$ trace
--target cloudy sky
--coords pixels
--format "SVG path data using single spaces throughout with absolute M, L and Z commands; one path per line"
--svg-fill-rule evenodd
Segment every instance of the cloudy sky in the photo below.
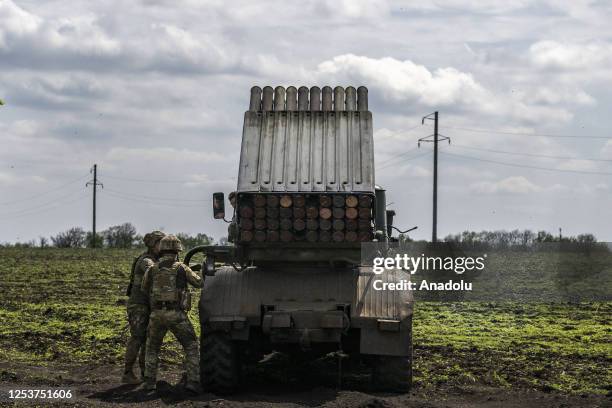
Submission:
M 612 116 L 612 3 L 604 0 L 447 0 L 390 2 L 349 0 L 279 1 L 217 1 L 175 0 L 106 1 L 0 0 L 0 96 L 6 104 L 0 107 L 0 242 L 36 239 L 76 226 L 91 228 L 91 189 L 85 189 L 94 162 L 104 188 L 99 195 L 98 230 L 131 220 L 141 232 L 161 226 L 167 231 L 204 232 L 220 238 L 226 231 L 225 224 L 211 220 L 210 199 L 212 191 L 231 191 L 236 183 L 243 113 L 248 107 L 249 88 L 254 85 L 367 85 L 370 91 L 370 108 L 374 113 L 377 183 L 386 187 L 400 227 L 420 226 L 414 237 L 427 239 L 431 233 L 431 144 L 417 148 L 417 139 L 432 133 L 432 126 L 420 126 L 420 117 L 436 110 L 440 111 L 440 133 L 453 139 L 440 152 L 439 236 L 466 230 L 527 228 L 569 234 L 592 232 L 601 240 L 612 241 Z

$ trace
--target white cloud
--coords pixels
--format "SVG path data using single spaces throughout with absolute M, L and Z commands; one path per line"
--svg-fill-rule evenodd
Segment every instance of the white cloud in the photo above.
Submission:
M 38 122 L 30 119 L 24 119 L 22 120 L 18 120 L 10 124 L 7 129 L 7 133 L 14 135 L 17 137 L 31 137 L 37 134 L 39 130 Z
M 97 19 L 93 14 L 46 20 L 19 7 L 11 0 L 4 0 L 0 5 L 0 52 L 6 53 L 10 52 L 23 53 L 36 51 L 42 54 L 48 54 L 58 50 L 85 56 L 118 55 L 121 48 L 119 42 L 111 37 L 98 25 Z
M 589 184 L 581 183 L 573 189 L 579 194 L 587 194 L 592 195 L 607 192 L 610 188 L 608 184 L 604 183 Z
M 452 165 L 447 168 L 446 172 L 454 177 L 459 177 L 469 179 L 491 179 L 495 178 L 495 173 L 490 170 L 476 169 L 469 167 Z
M 33 183 L 41 185 L 47 182 L 45 178 L 41 176 L 22 176 L 18 174 L 14 173 L 6 172 L 0 172 L 0 186 L 17 186 L 22 185 L 25 183 Z M 10 199 L 6 201 L 11 201 Z
M 106 156 L 109 161 L 114 162 L 127 161 L 134 162 L 155 161 L 160 164 L 171 162 L 187 162 L 191 163 L 218 162 L 226 160 L 225 156 L 219 153 L 203 151 L 199 152 L 186 149 L 180 149 L 159 147 L 153 148 L 137 148 L 118 147 L 110 149 Z
M 38 17 L 20 8 L 11 0 L 8 0 L 0 2 L 0 49 L 8 47 L 8 43 L 9 37 L 20 37 L 33 34 L 39 29 L 42 20 Z
M 532 63 L 539 68 L 565 70 L 587 70 L 600 69 L 606 67 L 609 69 L 612 61 L 612 45 L 607 43 L 588 43 L 584 44 L 570 43 L 563 43 L 555 41 L 548 40 L 535 43 L 529 48 L 529 55 Z
M 571 188 L 566 185 L 558 183 L 556 183 L 551 186 L 546 188 L 545 190 L 554 193 L 563 193 L 570 192 Z
M 154 68 L 159 65 L 177 70 L 188 69 L 186 70 L 218 71 L 229 68 L 238 63 L 238 58 L 233 53 L 234 47 L 229 46 L 221 39 L 205 33 L 195 34 L 182 28 L 169 24 L 153 24 L 149 35 L 152 46 L 145 50 L 148 54 L 148 63 Z
M 494 182 L 478 182 L 470 185 L 470 190 L 475 193 L 484 194 L 495 194 L 499 193 L 516 194 L 525 194 L 542 191 L 542 188 L 529 181 L 528 179 L 522 176 L 513 176 Z
M 393 166 L 385 167 L 382 171 L 393 172 L 395 175 L 412 177 L 421 178 L 431 177 L 431 171 L 423 166 L 407 163 L 402 163 L 400 162 Z
M 597 168 L 594 162 L 585 160 L 576 160 L 573 159 L 569 160 L 561 160 L 557 168 L 565 170 L 587 171 L 596 170 Z
M 453 111 L 474 113 L 497 117 L 512 118 L 531 123 L 541 121 L 554 121 L 567 122 L 573 117 L 572 113 L 562 107 L 530 105 L 524 102 L 521 97 L 500 91 L 492 91 L 476 81 L 472 74 L 464 72 L 452 67 L 438 68 L 432 71 L 426 67 L 409 60 L 399 60 L 391 57 L 375 58 L 350 54 L 344 54 L 318 64 L 317 76 L 326 82 L 367 84 L 373 93 L 380 95 L 388 104 L 388 108 L 397 111 L 403 111 L 407 109 L 442 108 Z
M 601 151 L 601 156 L 606 159 L 611 159 L 612 161 L 612 140 L 608 140 L 602 148 Z
M 379 0 L 316 0 L 309 3 L 315 12 L 325 17 L 340 17 L 346 19 L 367 19 L 380 18 L 388 15 L 391 7 L 389 1 Z
M 574 87 L 560 86 L 555 87 L 547 86 L 542 86 L 526 91 L 523 97 L 526 103 L 531 104 L 557 105 L 562 104 L 593 106 L 597 103 L 593 96 L 592 96 L 583 90 Z
M 124 3 L 118 13 L 114 2 L 76 0 L 72 2 L 0 0 L 0 89 L 7 104 L 1 108 L 0 141 L 5 148 L 0 153 L 0 161 L 7 164 L 0 172 L 0 196 L 28 197 L 47 188 L 29 180 L 4 187 L 11 174 L 26 177 L 44 176 L 57 186 L 82 175 L 86 182 L 91 165 L 98 162 L 101 180 L 107 188 L 150 196 L 152 184 L 123 182 L 120 178 L 156 179 L 179 180 L 163 185 L 182 197 L 235 189 L 243 114 L 251 85 L 368 85 L 374 120 L 376 158 L 378 179 L 399 202 L 411 202 L 398 216 L 407 226 L 415 214 L 430 211 L 431 156 L 416 157 L 432 146 L 416 149 L 416 140 L 432 131 L 430 126 L 417 126 L 422 115 L 440 109 L 442 132 L 454 140 L 441 151 L 461 145 L 511 152 L 573 157 L 592 157 L 603 143 L 461 131 L 455 127 L 504 130 L 523 133 L 600 134 L 608 125 L 605 108 L 609 104 L 610 58 L 595 54 L 608 54 L 612 28 L 609 21 L 610 6 L 601 1 L 577 0 L 564 4 L 550 0 L 435 0 L 431 2 L 342 1 L 312 0 L 299 5 L 278 0 L 260 2 L 209 0 L 152 0 Z M 440 188 L 447 202 L 458 202 L 472 182 L 489 198 L 451 207 L 443 228 L 453 231 L 479 220 L 502 200 L 508 207 L 533 214 L 546 213 L 551 223 L 569 223 L 609 240 L 601 214 L 607 202 L 578 194 L 583 181 L 592 192 L 607 176 L 538 171 L 516 172 L 516 168 L 442 158 Z M 89 223 L 89 201 L 83 204 L 82 218 L 75 218 L 74 208 L 58 211 L 57 216 L 0 225 L 0 241 L 17 234 L 34 237 L 72 225 Z M 136 210 L 129 216 L 139 228 L 156 227 L 160 218 L 170 230 L 192 232 L 198 229 L 219 237 L 227 233 L 224 224 L 205 221 L 197 226 L 186 217 L 170 217 L 172 207 L 163 207 L 169 212 Z M 544 167 L 581 165 L 546 159 L 466 150 L 457 153 L 498 161 Z M 126 218 L 127 206 L 107 197 L 102 209 L 104 223 Z M 522 226 L 513 213 L 498 214 L 495 219 L 501 229 Z M 612 159 L 612 141 L 602 148 L 601 156 Z M 84 190 L 81 181 L 70 188 Z M 583 217 L 572 216 L 579 207 Z M 414 189 L 425 193 L 411 197 Z M 456 216 L 459 210 L 470 216 Z M 527 181 L 513 178 L 522 174 Z
M 451 11 L 469 13 L 474 13 L 497 14 L 506 13 L 522 9 L 535 2 L 532 0 L 515 0 L 511 1 L 503 0 L 435 0 L 427 2 L 404 1 L 400 3 L 402 9 L 424 10 L 449 12 Z
M 19 7 L 11 0 L 0 1 L 0 55 L 5 54 L 1 64 L 17 66 L 28 66 L 68 67 L 81 70 L 112 70 L 120 69 L 179 72 L 198 72 L 202 73 L 219 72 L 225 69 L 248 69 L 240 66 L 240 60 L 234 44 L 230 44 L 211 30 L 188 30 L 173 24 L 165 23 L 138 24 L 138 19 L 134 20 L 135 25 L 115 30 L 110 34 L 109 28 L 104 26 L 96 14 L 86 13 L 60 17 L 38 16 Z M 123 21 L 115 21 L 114 24 L 123 24 Z
M 0 173 L 0 185 L 8 186 L 16 184 L 16 178 L 13 174 L 5 173 Z
M 236 179 L 232 177 L 221 178 L 212 178 L 207 174 L 193 174 L 188 177 L 188 181 L 185 182 L 184 185 L 191 188 L 196 187 L 200 187 L 203 185 L 210 185 L 212 184 L 217 186 L 217 188 L 234 189 L 236 183 Z
M 407 101 L 420 103 L 427 106 L 462 104 L 481 103 L 488 95 L 487 91 L 475 81 L 472 75 L 458 71 L 454 68 L 440 68 L 432 72 L 424 66 L 416 64 L 408 59 L 403 61 L 388 57 L 377 59 L 349 54 L 344 54 L 319 64 L 318 71 L 321 77 L 344 77 L 357 83 L 365 83 L 382 93 L 385 98 L 394 101 Z

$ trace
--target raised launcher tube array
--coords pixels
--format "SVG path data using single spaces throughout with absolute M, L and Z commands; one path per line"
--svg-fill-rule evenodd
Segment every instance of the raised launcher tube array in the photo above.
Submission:
M 313 112 L 322 111 L 333 111 L 337 112 L 348 111 L 358 111 L 363 112 L 368 111 L 368 92 L 367 88 L 362 86 L 357 89 L 351 86 L 345 88 L 338 86 L 333 89 L 327 85 L 322 88 L 314 86 L 309 89 L 303 86 L 297 89 L 293 86 L 286 88 L 279 86 L 275 88 L 268 86 L 261 88 L 256 86 L 251 89 L 251 94 L 249 108 L 250 112 L 267 111 L 309 111 Z
M 240 163 L 236 217 L 239 229 L 237 242 L 250 245 L 269 243 L 287 244 L 296 242 L 355 243 L 372 240 L 376 210 L 374 176 L 372 117 L 368 109 L 368 92 L 366 87 L 315 87 L 266 87 L 255 87 L 251 89 L 249 108 L 245 115 Z

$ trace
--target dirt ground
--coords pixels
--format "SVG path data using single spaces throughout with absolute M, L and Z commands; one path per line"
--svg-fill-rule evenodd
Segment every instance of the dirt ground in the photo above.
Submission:
M 443 407 L 462 408 L 472 407 L 481 408 L 508 407 L 512 408 L 539 407 L 612 407 L 612 400 L 608 397 L 592 395 L 569 396 L 554 392 L 546 393 L 541 391 L 509 389 L 475 385 L 466 387 L 416 388 L 409 394 L 384 394 L 370 391 L 366 382 L 358 380 L 348 381 L 343 389 L 314 382 L 321 377 L 315 371 L 295 382 L 276 381 L 264 375 L 254 375 L 246 379 L 243 391 L 235 395 L 223 397 L 206 393 L 197 396 L 185 395 L 178 384 L 180 375 L 177 367 L 162 367 L 158 381 L 158 390 L 152 394 L 142 391 L 139 386 L 119 384 L 120 368 L 116 366 L 82 367 L 69 366 L 53 367 L 14 366 L 3 362 L 0 366 L 0 406 L 96 406 L 145 404 L 156 407 L 160 406 L 239 407 L 348 407 L 371 408 L 411 407 L 434 408 Z M 74 395 L 73 399 L 52 401 L 34 400 L 10 400 L 7 392 L 12 389 L 71 389 Z

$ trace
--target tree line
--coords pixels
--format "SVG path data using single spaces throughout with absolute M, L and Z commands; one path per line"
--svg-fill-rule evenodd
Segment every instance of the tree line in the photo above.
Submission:
M 444 239 L 445 242 L 452 242 L 477 245 L 482 244 L 500 248 L 509 247 L 527 247 L 539 243 L 567 242 L 578 243 L 593 243 L 598 241 L 593 234 L 580 234 L 576 236 L 568 236 L 554 235 L 546 231 L 542 231 L 534 232 L 528 229 L 522 230 L 515 229 L 511 231 L 502 230 L 488 231 L 484 230 L 479 232 L 471 231 L 465 231 L 459 234 L 453 234 L 447 235 Z
M 546 231 L 534 232 L 528 229 L 522 230 L 515 229 L 511 231 L 501 230 L 490 231 L 484 230 L 479 232 L 473 231 L 465 231 L 461 233 L 447 235 L 443 240 L 444 242 L 460 244 L 464 247 L 488 249 L 527 249 L 544 244 L 555 243 L 569 244 L 593 248 L 606 245 L 598 243 L 597 239 L 593 234 L 587 233 L 574 236 L 564 236 L 554 235 Z M 74 227 L 50 237 L 41 237 L 36 241 L 0 244 L 0 247 L 46 247 L 69 248 L 83 248 L 92 247 L 94 243 L 92 233 L 84 231 L 81 227 Z M 95 247 L 102 248 L 143 248 L 142 236 L 137 231 L 134 225 L 128 222 L 123 224 L 113 226 L 95 235 Z M 212 237 L 204 233 L 193 235 L 178 233 L 177 235 L 186 249 L 201 245 L 211 245 L 216 242 Z M 408 236 L 402 234 L 398 237 L 400 242 L 413 242 Z M 227 245 L 227 238 L 223 237 L 217 243 L 223 245 Z
M 8 243 L 0 244 L 0 247 L 25 247 L 30 248 L 34 247 L 79 248 L 89 248 L 93 247 L 102 248 L 119 248 L 123 249 L 136 248 L 144 248 L 143 235 L 139 234 L 135 226 L 128 222 L 118 225 L 112 226 L 103 231 L 96 234 L 95 241 L 92 232 L 86 232 L 82 227 L 74 227 L 49 237 L 41 237 L 37 240 L 33 240 L 26 242 Z M 185 248 L 191 248 L 201 245 L 213 245 L 214 239 L 206 234 L 200 233 L 193 235 L 185 233 L 178 233 L 177 236 L 182 242 Z
M 485 249 L 514 249 L 518 250 L 525 249 L 531 249 L 537 247 L 541 248 L 546 245 L 555 243 L 578 248 L 582 247 L 595 248 L 607 248 L 606 244 L 598 242 L 596 237 L 590 233 L 579 234 L 574 236 L 568 236 L 554 235 L 546 231 L 539 231 L 535 232 L 528 229 L 522 230 L 515 229 L 510 231 L 504 230 L 484 231 L 471 231 L 467 230 L 456 234 L 450 234 L 443 238 L 442 242 L 454 244 L 459 244 L 464 248 Z M 404 234 L 400 234 L 398 238 L 398 242 L 416 242 Z M 418 242 L 427 242 L 425 241 L 415 241 Z

